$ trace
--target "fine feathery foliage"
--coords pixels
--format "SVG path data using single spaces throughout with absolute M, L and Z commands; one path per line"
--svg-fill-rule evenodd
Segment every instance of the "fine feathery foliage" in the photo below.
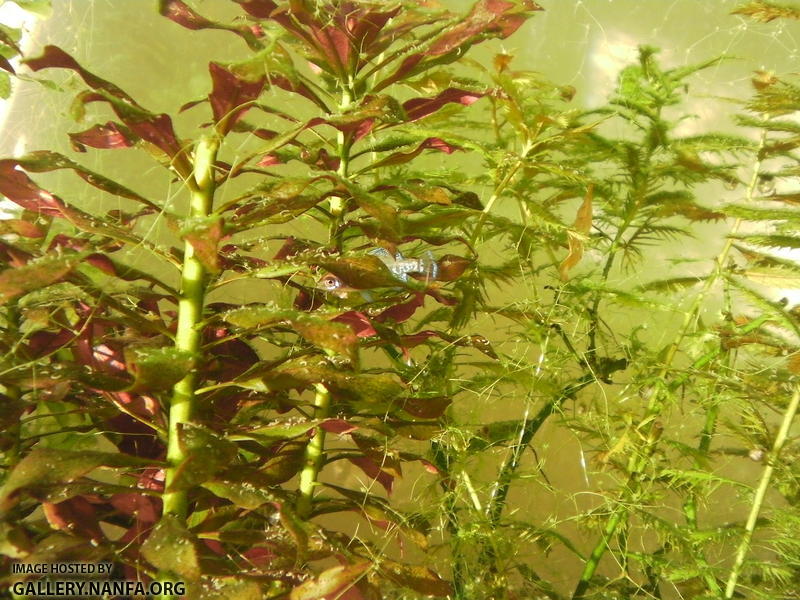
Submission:
M 642 46 L 606 105 L 588 112 L 571 104 L 576 90 L 514 68 L 514 56 L 500 51 L 488 65 L 465 57 L 473 45 L 514 35 L 541 7 L 531 0 L 479 0 L 463 15 L 432 9 L 424 2 L 233 0 L 229 21 L 212 21 L 181 0 L 160 0 L 158 14 L 198 36 L 229 34 L 242 59 L 208 63 L 208 96 L 183 99 L 175 114 L 157 113 L 57 46 L 47 45 L 16 68 L 7 60 L 21 52 L 12 31 L 0 30 L 0 89 L 23 69 L 45 85 L 61 70 L 83 81 L 69 111 L 81 124 L 65 133 L 74 151 L 68 156 L 48 149 L 0 161 L 0 194 L 20 209 L 0 223 L 1 423 L 0 550 L 6 562 L 110 561 L 117 579 L 186 582 L 186 597 L 309 600 L 447 597 L 462 600 L 534 598 L 790 598 L 800 586 L 797 445 L 790 428 L 800 401 L 800 314 L 770 290 L 800 288 L 800 269 L 778 251 L 800 247 L 798 198 L 800 83 L 759 71 L 736 119 L 738 134 L 684 133 L 689 81 L 722 58 L 672 69 L 659 63 L 657 48 Z M 80 155 L 106 154 L 109 166 L 136 151 L 151 158 L 162 176 L 127 183 L 83 166 Z M 737 14 L 765 22 L 798 16 L 793 8 L 759 0 L 739 7 Z M 568 481 L 551 467 L 569 442 L 586 458 Z M 93 196 L 49 189 L 53 171 L 74 174 Z M 229 290 L 257 289 L 259 302 L 234 303 Z M 25 579 L 6 570 L 4 585 Z M 689 241 L 708 236 L 695 255 Z

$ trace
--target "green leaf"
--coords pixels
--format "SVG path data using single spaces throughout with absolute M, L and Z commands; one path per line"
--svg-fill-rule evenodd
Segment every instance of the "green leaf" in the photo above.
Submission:
M 298 311 L 281 309 L 273 303 L 263 305 L 243 307 L 226 313 L 223 317 L 227 322 L 245 329 L 262 328 L 266 326 L 284 324 L 288 325 L 308 341 L 318 347 L 331 353 L 348 357 L 352 363 L 357 363 L 358 338 L 349 326 L 320 317 L 304 314 Z
M 202 486 L 210 491 L 215 495 L 230 501 L 235 505 L 250 510 L 254 510 L 267 503 L 276 501 L 276 496 L 265 489 L 256 486 L 250 483 L 241 481 L 219 480 L 204 482 Z
M 774 235 L 747 235 L 731 236 L 735 239 L 757 246 L 773 248 L 779 248 L 796 249 L 800 248 L 800 236 L 784 235 L 772 234 Z
M 219 436 L 214 432 L 200 425 L 188 423 L 180 423 L 178 433 L 178 442 L 186 458 L 178 466 L 167 492 L 184 491 L 207 481 L 212 478 L 215 474 L 232 463 L 238 454 L 238 449 L 235 444 Z
M 141 552 L 145 559 L 159 570 L 176 575 L 190 581 L 196 580 L 200 577 L 201 571 L 196 545 L 196 539 L 174 515 L 165 514 L 153 529 L 141 547 Z
M 216 575 L 210 581 L 204 582 L 200 592 L 200 600 L 262 600 L 264 597 L 261 586 L 255 581 L 242 578 Z
M 409 588 L 421 594 L 439 597 L 449 596 L 453 594 L 453 588 L 449 581 L 444 580 L 429 568 L 424 566 L 403 564 L 385 558 L 381 560 L 379 570 L 388 579 L 401 586 Z
M 51 0 L 10 0 L 26 11 L 42 19 L 49 19 L 52 15 L 52 9 Z
M 155 211 L 161 211 L 162 208 L 130 189 L 100 174 L 88 169 L 59 153 L 50 151 L 36 151 L 28 154 L 17 160 L 18 164 L 28 171 L 37 173 L 65 169 L 72 170 L 85 181 L 96 188 L 113 195 L 137 201 Z
M 75 562 L 89 562 L 96 563 L 108 559 L 108 547 L 98 546 L 86 539 L 58 532 L 47 536 L 38 543 L 32 553 L 25 557 L 27 564 L 45 564 Z
M 703 282 L 706 277 L 677 277 L 673 278 L 653 281 L 638 287 L 640 291 L 653 291 L 663 293 L 676 293 Z
M 80 260 L 79 255 L 45 256 L 20 267 L 10 268 L 0 272 L 0 304 L 4 304 L 10 300 L 28 292 L 40 289 L 63 279 L 73 270 Z
M 314 259 L 310 261 L 338 277 L 349 286 L 356 289 L 370 289 L 384 287 L 403 287 L 403 283 L 395 277 L 378 257 L 372 255 L 357 257 L 334 257 Z
M 782 209 L 760 208 L 736 204 L 733 204 L 722 207 L 721 211 L 727 215 L 738 218 L 754 221 L 766 221 L 770 220 L 781 221 L 788 221 L 796 223 L 800 223 L 800 210 L 788 209 Z
M 358 337 L 348 325 L 327 320 L 322 318 L 310 316 L 305 316 L 291 320 L 292 326 L 307 340 L 316 346 L 334 354 L 345 356 L 355 365 L 358 361 Z
M 372 563 L 364 562 L 358 564 L 337 566 L 324 571 L 316 578 L 306 582 L 292 590 L 289 596 L 290 600 L 325 600 L 340 597 L 355 585 L 358 580 L 365 576 L 366 572 L 372 567 Z
M 780 266 L 772 266 L 770 267 L 756 267 L 747 269 L 737 274 L 741 275 L 754 282 L 766 286 L 785 289 L 800 289 L 800 273 L 795 270 L 788 269 Z
M 35 448 L 15 466 L 0 489 L 0 511 L 8 509 L 18 492 L 25 489 L 34 490 L 69 483 L 99 467 L 119 468 L 152 466 L 160 463 L 156 461 L 139 458 L 125 454 L 89 451 L 80 451 L 58 450 L 46 448 Z
M 0 525 L 0 554 L 16 560 L 20 560 L 26 558 L 34 549 L 34 545 L 23 526 L 17 525 L 13 525 L 3 521 Z
M 11 87 L 11 79 L 9 74 L 4 71 L 0 71 L 0 99 L 6 100 L 10 97 L 12 88 Z
M 135 375 L 135 380 L 129 391 L 157 391 L 170 389 L 173 385 L 185 377 L 194 366 L 193 356 L 185 351 L 178 350 L 172 347 L 146 347 L 131 349 L 125 353 L 126 360 L 129 370 Z

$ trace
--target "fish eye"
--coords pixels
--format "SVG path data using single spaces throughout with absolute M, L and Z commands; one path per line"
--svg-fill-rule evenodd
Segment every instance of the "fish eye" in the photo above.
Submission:
M 336 289 L 340 283 L 338 279 L 333 276 L 329 275 L 322 278 L 321 283 L 324 288 L 329 289 Z

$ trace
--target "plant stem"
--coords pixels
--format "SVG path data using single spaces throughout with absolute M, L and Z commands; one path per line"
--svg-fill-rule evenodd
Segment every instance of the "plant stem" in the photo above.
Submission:
M 307 519 L 310 515 L 313 503 L 313 497 L 318 475 L 324 460 L 324 453 L 325 433 L 324 429 L 316 427 L 313 436 L 306 446 L 304 466 L 300 474 L 299 491 L 299 496 L 296 507 L 297 516 L 302 519 Z M 316 418 L 325 418 L 329 411 L 331 398 L 329 390 L 322 384 L 316 384 L 316 391 L 314 405 Z
M 773 443 L 773 447 L 755 494 L 752 506 L 745 527 L 745 532 L 737 550 L 736 557 L 727 582 L 724 598 L 729 599 L 733 597 L 739 575 L 743 566 L 763 503 L 767 491 L 769 487 L 776 463 L 783 446 L 788 436 L 789 430 L 800 405 L 800 384 L 795 390 L 784 415 L 778 432 Z
M 320 427 L 315 427 L 313 436 L 306 446 L 303 470 L 300 472 L 299 495 L 296 505 L 296 511 L 299 518 L 307 520 L 312 511 L 314 492 L 320 471 L 325 461 L 325 430 Z M 347 200 L 343 197 L 333 196 L 330 201 L 330 210 L 332 217 L 330 226 L 329 241 L 340 253 L 342 250 L 342 236 L 339 230 L 346 211 Z M 347 179 L 349 175 L 350 152 L 352 144 L 352 135 L 340 131 L 337 136 L 339 160 L 338 175 L 343 179 Z M 325 419 L 329 416 L 331 401 L 331 393 L 324 383 L 315 384 L 314 419 Z M 339 107 L 340 112 L 347 110 L 355 100 L 351 87 L 344 86 Z
M 165 492 L 163 496 L 163 513 L 174 515 L 182 520 L 187 517 L 188 499 L 186 491 L 168 491 L 179 466 L 187 457 L 179 442 L 180 425 L 191 421 L 197 383 L 197 372 L 193 369 L 174 386 L 169 414 L 167 461 L 169 465 L 166 473 Z M 200 350 L 201 332 L 198 326 L 201 321 L 207 283 L 206 270 L 195 254 L 193 247 L 187 240 L 185 244 L 175 346 L 177 350 L 187 352 L 196 358 Z M 195 149 L 193 181 L 188 182 L 191 190 L 190 217 L 203 218 L 208 216 L 212 209 L 215 184 L 213 171 L 219 143 L 215 137 L 203 137 Z

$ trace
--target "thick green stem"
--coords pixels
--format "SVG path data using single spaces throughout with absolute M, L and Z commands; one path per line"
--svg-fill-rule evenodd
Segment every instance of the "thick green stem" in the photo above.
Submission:
M 756 491 L 750 513 L 745 526 L 745 532 L 737 550 L 735 560 L 728 579 L 724 596 L 727 600 L 733 597 L 738 579 L 747 554 L 761 509 L 768 489 L 770 485 L 776 462 L 788 436 L 789 430 L 800 405 L 800 386 L 797 386 L 785 412 L 778 432 L 775 438 L 770 456 Z
M 207 281 L 205 268 L 196 256 L 192 245 L 187 241 L 185 245 L 178 314 L 178 323 L 174 348 L 197 357 L 200 349 L 201 331 L 199 327 L 202 317 Z M 192 370 L 174 386 L 170 408 L 167 456 L 166 490 L 168 490 L 179 466 L 187 457 L 179 443 L 180 426 L 191 421 L 193 412 L 197 379 L 196 371 Z M 211 213 L 215 188 L 213 167 L 218 149 L 218 142 L 216 138 L 207 137 L 200 140 L 195 151 L 193 182 L 189 183 L 191 191 L 190 214 L 191 218 L 205 218 Z M 163 498 L 163 512 L 183 519 L 187 517 L 188 500 L 186 491 L 165 491 Z
M 303 468 L 300 474 L 299 493 L 296 505 L 296 511 L 299 518 L 307 519 L 312 512 L 314 491 L 317 484 L 319 473 L 325 461 L 325 430 L 317 426 L 306 448 Z M 330 228 L 329 243 L 341 252 L 342 242 L 340 227 L 347 208 L 345 197 L 333 196 L 330 201 L 330 210 L 332 217 Z M 340 162 L 337 174 L 343 179 L 347 179 L 349 175 L 350 151 L 352 144 L 352 136 L 340 131 L 337 137 L 338 152 Z M 326 419 L 330 414 L 331 397 L 330 391 L 323 383 L 317 383 L 314 404 L 314 419 Z M 340 113 L 346 110 L 353 104 L 354 96 L 349 86 L 343 90 L 339 109 Z
M 296 509 L 298 517 L 306 520 L 310 515 L 313 503 L 313 497 L 318 475 L 322 467 L 324 459 L 325 430 L 317 426 L 312 437 L 306 447 L 304 466 L 300 474 L 299 493 Z M 331 399 L 329 390 L 322 384 L 317 384 L 314 405 L 316 418 L 326 418 L 329 412 Z

